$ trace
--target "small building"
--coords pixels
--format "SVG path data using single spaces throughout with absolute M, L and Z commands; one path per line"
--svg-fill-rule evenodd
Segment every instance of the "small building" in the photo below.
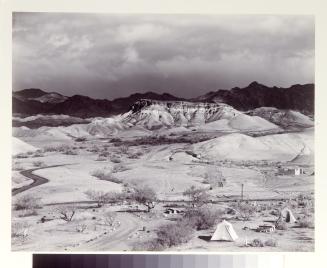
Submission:
M 278 170 L 278 175 L 292 175 L 297 176 L 305 174 L 304 169 L 299 167 L 280 167 Z
M 178 214 L 182 212 L 182 211 L 172 208 L 167 208 L 164 213 L 167 214 Z

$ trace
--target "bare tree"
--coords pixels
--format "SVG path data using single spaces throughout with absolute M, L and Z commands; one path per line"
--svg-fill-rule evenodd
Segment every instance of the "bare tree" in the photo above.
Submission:
M 76 212 L 76 207 L 74 206 L 62 206 L 58 208 L 58 211 L 60 215 L 60 219 L 61 219 L 67 222 L 71 222 Z
M 193 185 L 191 186 L 183 192 L 183 195 L 188 197 L 190 199 L 192 206 L 193 207 L 195 207 L 197 205 L 201 205 L 207 201 L 208 201 L 209 196 L 206 189 L 202 188 L 197 188 Z
M 108 192 L 98 191 L 93 190 L 89 190 L 84 193 L 90 198 L 90 199 L 96 202 L 98 207 L 100 208 L 101 207 L 105 204 L 109 202 L 111 196 L 110 195 Z
M 132 198 L 137 202 L 147 207 L 147 211 L 149 212 L 155 207 L 155 203 L 157 200 L 156 192 L 150 187 L 149 186 L 145 186 L 143 187 L 134 187 L 134 191 L 132 194 Z

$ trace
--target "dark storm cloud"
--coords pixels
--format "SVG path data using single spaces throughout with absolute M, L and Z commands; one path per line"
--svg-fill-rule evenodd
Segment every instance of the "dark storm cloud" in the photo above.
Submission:
M 308 83 L 314 81 L 314 18 L 310 16 L 268 16 L 250 15 L 246 16 L 210 15 L 126 15 L 50 13 L 15 13 L 13 23 L 13 90 L 34 87 L 60 92 L 67 95 L 78 94 L 86 94 L 94 97 L 111 98 L 126 96 L 132 93 L 149 91 L 166 92 L 185 97 L 193 97 L 215 89 L 237 86 L 244 86 L 255 80 L 268 85 L 287 86 L 297 83 Z

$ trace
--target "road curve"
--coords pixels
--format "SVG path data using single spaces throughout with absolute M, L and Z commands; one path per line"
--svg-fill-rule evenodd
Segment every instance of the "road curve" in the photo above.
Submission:
M 129 240 L 127 239 L 131 234 L 140 229 L 141 223 L 139 219 L 132 215 L 128 213 L 118 213 L 117 218 L 115 218 L 121 222 L 120 226 L 113 232 L 103 236 L 90 242 L 84 244 L 79 247 L 71 250 L 75 250 L 82 251 L 80 250 L 108 251 L 115 251 L 128 250 L 126 242 Z
M 60 165 L 55 165 L 38 168 L 37 168 L 26 170 L 21 171 L 20 174 L 28 178 L 33 180 L 34 181 L 30 184 L 17 188 L 12 189 L 12 194 L 13 196 L 17 194 L 25 191 L 37 186 L 47 183 L 49 180 L 43 177 L 33 174 L 34 171 L 42 169 L 51 168 L 55 167 L 64 166 L 68 164 L 62 164 Z

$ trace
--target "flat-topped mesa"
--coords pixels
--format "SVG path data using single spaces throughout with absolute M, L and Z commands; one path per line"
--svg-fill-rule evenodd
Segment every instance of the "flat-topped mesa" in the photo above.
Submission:
M 222 103 L 189 102 L 185 101 L 164 101 L 145 99 L 141 99 L 132 105 L 130 112 L 126 113 L 123 120 L 125 123 L 129 123 L 133 125 L 141 125 L 149 129 L 158 128 L 163 126 L 167 127 L 180 126 L 191 126 L 200 125 L 222 119 L 229 120 L 243 113 L 226 104 Z

